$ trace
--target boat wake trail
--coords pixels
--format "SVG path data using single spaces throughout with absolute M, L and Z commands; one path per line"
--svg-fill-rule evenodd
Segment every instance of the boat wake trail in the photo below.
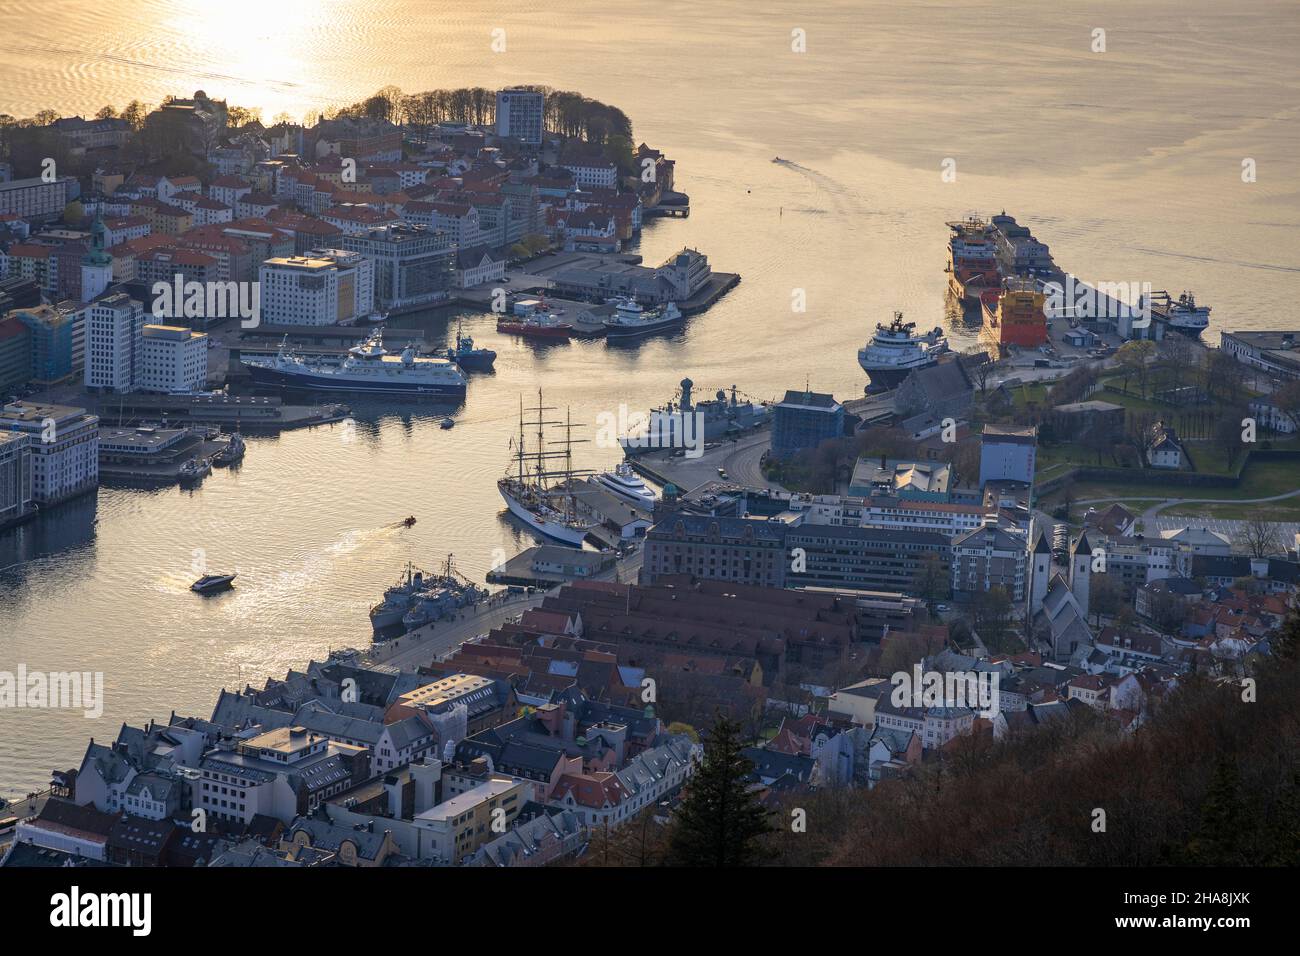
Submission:
M 1300 267 L 1207 256 L 1201 256 L 1167 250 L 1142 247 L 1133 247 L 1135 251 L 1149 255 L 1178 259 L 1187 261 L 1212 263 L 1273 272 L 1295 273 L 1300 272 Z

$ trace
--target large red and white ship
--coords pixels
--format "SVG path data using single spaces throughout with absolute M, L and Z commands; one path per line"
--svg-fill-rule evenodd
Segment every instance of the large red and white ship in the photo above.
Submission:
M 949 279 L 949 288 L 962 304 L 978 305 L 983 291 L 1000 289 L 1001 278 L 993 227 L 982 219 L 972 217 L 965 220 L 947 223 L 953 234 L 948 243 L 948 263 L 946 269 Z
M 500 332 L 532 338 L 555 339 L 568 339 L 573 330 L 571 325 L 552 314 L 537 312 L 518 319 L 500 319 L 496 328 Z

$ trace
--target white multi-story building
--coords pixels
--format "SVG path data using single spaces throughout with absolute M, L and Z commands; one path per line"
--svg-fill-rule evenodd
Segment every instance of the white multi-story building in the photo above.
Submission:
M 579 162 L 563 163 L 562 166 L 573 174 L 575 181 L 579 187 L 613 189 L 617 184 L 617 167 L 612 162 L 592 160 Z
M 519 88 L 498 91 L 496 99 L 496 131 L 498 136 L 515 138 L 526 144 L 539 145 L 543 138 L 545 97 L 541 92 Z
M 0 183 L 0 214 L 15 214 L 24 219 L 41 221 L 60 217 L 67 204 L 80 193 L 75 177 L 61 176 L 52 181 L 37 177 Z
M 116 293 L 94 303 L 86 311 L 84 381 L 86 388 L 109 392 L 128 392 L 137 388 L 142 352 L 142 331 L 147 319 L 142 304 L 123 293 Z
M 201 779 L 194 803 L 215 819 L 247 824 L 259 813 L 289 823 L 296 817 L 313 813 L 326 799 L 365 780 L 369 764 L 368 748 L 339 743 L 299 727 L 285 727 L 233 744 L 223 743 L 200 760 Z
M 339 321 L 368 316 L 374 309 L 374 267 L 372 261 L 361 253 L 331 248 L 317 248 L 309 251 L 308 257 L 332 261 L 338 269 L 339 303 L 340 315 Z
M 142 331 L 142 360 L 140 374 L 136 385 L 140 390 L 167 393 L 200 392 L 206 384 L 208 365 L 208 335 L 185 327 L 162 325 L 145 325 Z
M 1026 537 L 1012 530 L 998 527 L 996 516 L 988 516 L 984 526 L 959 536 L 954 540 L 951 568 L 953 597 L 968 599 L 997 587 L 1003 588 L 1012 601 L 1018 604 L 1025 599 L 1028 553 Z
M 941 747 L 956 737 L 970 733 L 973 728 L 974 712 L 967 707 L 947 706 L 898 706 L 893 703 L 890 692 L 884 692 L 875 707 L 876 728 L 916 733 L 921 740 L 923 749 L 930 750 Z
M 325 258 L 290 256 L 269 259 L 263 262 L 260 272 L 260 308 L 263 321 L 275 325 L 333 325 L 351 311 L 352 303 L 348 302 L 346 309 L 340 304 L 339 268 L 333 260 Z
M 804 525 L 858 526 L 908 531 L 931 531 L 954 537 L 984 526 L 986 511 L 983 506 L 921 500 L 889 496 L 866 497 L 797 493 L 789 495 L 773 495 L 777 500 L 788 499 L 788 510 L 801 515 Z
M 446 234 L 450 242 L 458 249 L 466 249 L 481 244 L 483 234 L 478 209 L 467 203 L 424 201 L 413 201 L 403 205 L 402 220 L 413 225 L 422 225 Z
M 233 209 L 241 198 L 253 191 L 252 185 L 237 175 L 226 175 L 218 178 L 211 183 L 208 188 L 209 197 Z
M 31 495 L 36 504 L 46 506 L 68 499 L 98 486 L 98 416 L 87 414 L 84 409 L 66 406 L 25 402 L 7 404 L 0 413 L 0 431 L 16 432 L 27 436 L 31 457 Z

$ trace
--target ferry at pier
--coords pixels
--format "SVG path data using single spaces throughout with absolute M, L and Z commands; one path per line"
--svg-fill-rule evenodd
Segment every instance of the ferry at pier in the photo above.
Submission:
M 255 384 L 307 390 L 422 397 L 427 396 L 454 399 L 463 398 L 466 393 L 466 377 L 456 364 L 444 358 L 418 357 L 410 345 L 395 357 L 382 346 L 382 329 L 375 329 L 365 341 L 351 348 L 342 362 L 321 357 L 300 357 L 289 348 L 287 335 L 275 356 L 241 358 Z

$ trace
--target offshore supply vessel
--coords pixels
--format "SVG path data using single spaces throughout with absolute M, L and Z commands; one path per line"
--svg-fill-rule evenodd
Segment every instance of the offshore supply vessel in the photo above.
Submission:
M 1029 276 L 1004 279 L 999 290 L 986 290 L 981 297 L 981 339 L 1000 353 L 1012 345 L 1027 349 L 1036 349 L 1048 342 L 1048 322 L 1045 308 L 1046 296 L 1039 282 Z
M 976 216 L 968 219 L 946 223 L 953 233 L 948 242 L 948 260 L 946 268 L 949 288 L 962 305 L 979 305 L 982 292 L 998 289 L 1002 275 L 999 264 L 993 226 Z
M 937 365 L 942 356 L 950 351 L 947 339 L 941 328 L 937 327 L 926 333 L 918 335 L 914 331 L 916 323 L 904 321 L 902 312 L 895 312 L 892 321 L 888 326 L 878 322 L 874 336 L 858 351 L 859 366 L 869 375 L 871 391 L 878 391 L 898 386 L 911 371 Z

